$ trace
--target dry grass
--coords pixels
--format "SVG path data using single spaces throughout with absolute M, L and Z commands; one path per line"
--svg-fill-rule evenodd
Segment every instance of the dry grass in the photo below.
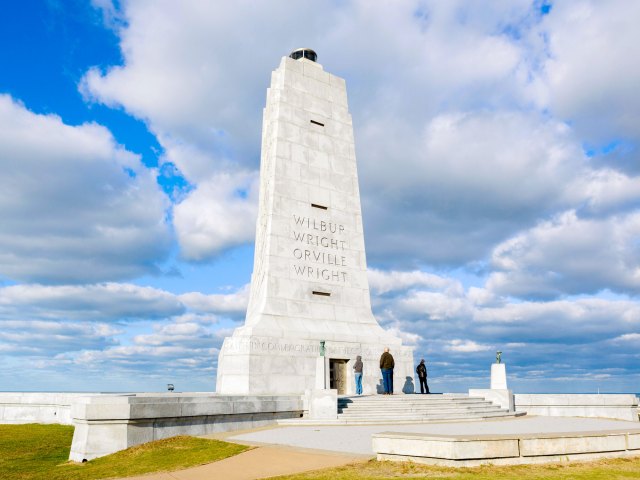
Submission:
M 411 463 L 381 462 L 373 461 L 296 475 L 276 477 L 280 480 L 367 480 L 397 479 L 462 480 L 541 480 L 545 479 L 576 480 L 607 480 L 640 479 L 640 456 L 626 458 L 602 460 L 593 462 L 580 462 L 514 466 L 507 467 L 487 466 L 472 468 L 453 468 L 428 466 Z

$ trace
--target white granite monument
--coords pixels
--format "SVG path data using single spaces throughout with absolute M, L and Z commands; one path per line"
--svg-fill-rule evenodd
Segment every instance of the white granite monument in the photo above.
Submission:
M 394 393 L 413 392 L 413 349 L 402 345 L 401 339 L 382 329 L 373 316 L 371 308 L 351 115 L 348 110 L 345 80 L 323 70 L 311 49 L 300 49 L 285 57 L 272 75 L 263 121 L 259 209 L 250 299 L 245 323 L 226 338 L 219 354 L 216 392 L 223 394 L 277 394 L 300 393 L 317 387 L 316 374 L 321 341 L 326 341 L 324 388 L 336 389 L 339 394 L 355 393 L 353 363 L 360 354 L 364 363 L 363 387 L 365 394 L 380 392 L 381 385 L 379 358 L 387 345 L 395 359 Z

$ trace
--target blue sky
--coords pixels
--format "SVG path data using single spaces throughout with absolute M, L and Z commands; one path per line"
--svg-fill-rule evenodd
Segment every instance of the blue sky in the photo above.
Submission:
M 217 355 L 222 339 L 243 321 L 253 260 L 261 119 L 270 74 L 284 54 L 301 45 L 315 48 L 325 69 L 346 79 L 353 117 L 374 312 L 382 325 L 416 346 L 416 359 L 426 357 L 433 391 L 458 391 L 485 386 L 495 350 L 503 351 L 513 389 L 519 392 L 558 391 L 638 391 L 640 372 L 640 168 L 638 153 L 640 137 L 640 34 L 636 28 L 640 7 L 631 2 L 494 0 L 490 2 L 407 0 L 386 4 L 362 0 L 302 2 L 293 9 L 288 1 L 244 2 L 66 0 L 31 0 L 4 6 L 0 21 L 0 168 L 0 381 L 4 390 L 160 391 L 173 382 L 180 391 L 214 389 Z

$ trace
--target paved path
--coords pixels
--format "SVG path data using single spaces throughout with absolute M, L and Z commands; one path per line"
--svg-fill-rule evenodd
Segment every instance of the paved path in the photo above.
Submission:
M 432 423 L 409 425 L 324 426 L 291 426 L 269 429 L 227 436 L 227 440 L 233 442 L 260 444 L 274 444 L 295 446 L 305 448 L 373 456 L 371 434 L 383 432 L 400 432 L 423 433 L 438 435 L 452 435 L 471 436 L 492 434 L 496 435 L 547 433 L 556 433 L 612 431 L 626 431 L 640 428 L 640 424 L 635 422 L 590 418 L 560 417 L 526 417 L 487 421 Z
M 259 479 L 282 475 L 288 475 L 308 471 L 339 466 L 358 461 L 367 460 L 361 456 L 347 455 L 338 455 L 326 452 L 311 452 L 280 446 L 262 446 L 220 461 L 179 471 L 130 477 L 125 480 L 250 480 Z

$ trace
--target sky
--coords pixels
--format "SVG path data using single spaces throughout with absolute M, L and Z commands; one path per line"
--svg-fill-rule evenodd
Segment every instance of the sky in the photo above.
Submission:
M 293 48 L 312 47 L 325 70 L 346 79 L 354 128 L 373 311 L 381 325 L 415 347 L 414 360 L 427 359 L 431 391 L 456 392 L 488 387 L 490 365 L 500 349 L 514 392 L 640 392 L 640 76 L 640 3 L 623 0 L 493 0 L 485 2 L 454 0 L 317 0 L 313 1 L 25 0 L 3 4 L 0 20 L 0 388 L 9 391 L 164 391 L 170 382 L 180 391 L 212 391 L 215 387 L 217 355 L 223 339 L 244 321 L 253 262 L 262 112 L 272 71 Z

